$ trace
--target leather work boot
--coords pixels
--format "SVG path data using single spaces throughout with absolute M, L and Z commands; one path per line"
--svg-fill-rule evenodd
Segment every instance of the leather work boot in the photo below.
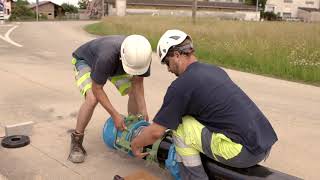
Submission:
M 75 132 L 72 132 L 71 135 L 71 148 L 70 153 L 68 159 L 69 160 L 74 163 L 80 163 L 84 162 L 86 155 L 87 155 L 85 150 L 82 145 L 83 140 L 84 136 L 84 134 L 79 134 Z

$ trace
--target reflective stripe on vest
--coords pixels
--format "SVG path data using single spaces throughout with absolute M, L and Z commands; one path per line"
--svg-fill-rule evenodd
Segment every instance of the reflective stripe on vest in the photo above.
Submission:
M 92 88 L 92 83 L 88 83 L 90 84 L 87 84 L 84 86 L 85 87 L 80 90 L 82 95 L 84 96 L 88 90 Z
M 80 79 L 82 76 L 89 72 L 90 73 L 91 72 L 91 68 L 88 66 L 83 68 L 79 71 L 76 70 L 76 80 Z
M 186 145 L 180 137 L 174 136 L 173 135 L 173 139 L 176 151 L 176 158 L 177 162 L 183 162 L 184 165 L 188 167 L 193 167 L 201 165 L 201 163 L 200 152 L 196 149 L 193 148 Z
M 199 155 L 199 151 L 196 149 L 183 143 L 183 141 L 180 137 L 174 136 L 173 138 L 175 145 L 176 150 L 181 157 L 186 156 L 188 156 Z
M 218 156 L 222 157 L 227 160 L 232 158 L 236 156 L 240 153 L 242 149 L 242 145 L 234 142 L 223 134 L 219 133 L 212 135 L 211 145 L 211 149 L 214 155 L 218 155 Z
M 81 84 L 86 81 L 86 79 L 90 78 L 90 74 L 92 73 L 88 72 L 83 75 L 78 79 L 77 80 L 77 85 L 79 88 Z
M 80 92 L 84 97 L 88 90 L 92 88 L 92 81 L 90 76 L 91 72 L 91 68 L 89 66 L 85 66 L 87 67 L 83 67 L 79 72 L 74 66 L 75 77 L 76 83 L 80 90 Z M 74 57 L 71 61 L 72 64 L 75 65 L 77 61 Z
M 227 160 L 232 158 L 236 156 L 240 153 L 242 149 L 242 145 L 232 142 L 232 140 L 220 133 L 213 133 L 206 137 L 202 137 L 202 134 L 208 134 L 201 131 L 206 127 L 201 123 L 191 116 L 184 116 L 182 119 L 182 124 L 179 125 L 176 131 L 173 131 L 173 135 L 178 137 L 182 139 L 184 144 L 188 146 L 188 148 L 181 148 L 181 146 L 176 149 L 178 153 L 182 156 L 189 154 L 194 154 L 194 150 L 200 151 L 200 152 L 204 153 L 203 146 L 209 146 L 215 159 L 217 160 L 216 155 L 220 156 Z M 210 140 L 202 142 L 203 138 L 209 138 Z
M 72 58 L 71 62 L 74 66 L 76 64 L 77 60 L 74 58 Z
M 184 116 L 182 119 L 182 124 L 179 125 L 176 131 L 173 131 L 173 135 L 181 138 L 186 145 L 190 147 L 192 147 L 198 150 L 199 151 L 203 152 L 202 149 L 201 133 L 202 129 L 204 126 L 196 120 L 191 116 Z
M 123 74 L 125 75 L 120 75 L 111 77 L 110 80 L 116 87 L 122 96 L 126 95 L 126 93 L 127 95 L 131 86 L 131 80 L 132 76 L 127 74 Z
M 87 77 L 89 78 L 85 79 L 78 87 L 80 87 L 78 88 L 82 90 L 83 89 L 89 84 L 93 85 L 92 84 L 92 82 L 91 78 Z

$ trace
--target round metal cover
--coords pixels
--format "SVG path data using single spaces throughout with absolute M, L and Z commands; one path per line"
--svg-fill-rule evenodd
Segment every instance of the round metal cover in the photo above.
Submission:
M 29 144 L 30 142 L 30 140 L 28 136 L 22 135 L 12 135 L 14 136 L 9 136 L 4 138 L 1 143 L 2 146 L 6 148 L 17 148 L 25 146 Z

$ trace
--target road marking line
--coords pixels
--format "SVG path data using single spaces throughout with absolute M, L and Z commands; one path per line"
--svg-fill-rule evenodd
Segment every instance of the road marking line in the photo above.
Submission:
M 0 38 L 8 42 L 8 43 L 12 43 L 10 44 L 17 46 L 17 47 L 21 47 L 23 46 L 19 44 L 10 39 L 9 34 L 10 36 L 10 34 L 14 29 L 18 27 L 19 26 L 15 26 L 13 27 L 7 31 L 7 32 L 4 37 L 0 35 Z
M 4 24 L 2 25 L 1 23 L 0 27 L 11 27 L 15 25 L 8 24 Z

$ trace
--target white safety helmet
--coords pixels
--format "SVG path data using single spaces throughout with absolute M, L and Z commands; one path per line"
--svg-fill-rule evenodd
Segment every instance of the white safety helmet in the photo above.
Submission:
M 159 57 L 162 64 L 164 59 L 164 58 L 167 54 L 170 48 L 172 47 L 181 44 L 188 36 L 191 40 L 191 37 L 187 35 L 187 34 L 180 30 L 169 30 L 165 32 L 160 39 L 157 46 L 157 54 Z
M 140 35 L 129 35 L 131 36 L 126 37 L 124 41 L 122 42 L 121 47 L 121 59 L 124 71 L 129 74 L 132 75 L 141 75 L 147 72 L 148 69 L 150 65 L 152 57 L 152 50 L 151 46 L 149 42 L 144 36 Z

